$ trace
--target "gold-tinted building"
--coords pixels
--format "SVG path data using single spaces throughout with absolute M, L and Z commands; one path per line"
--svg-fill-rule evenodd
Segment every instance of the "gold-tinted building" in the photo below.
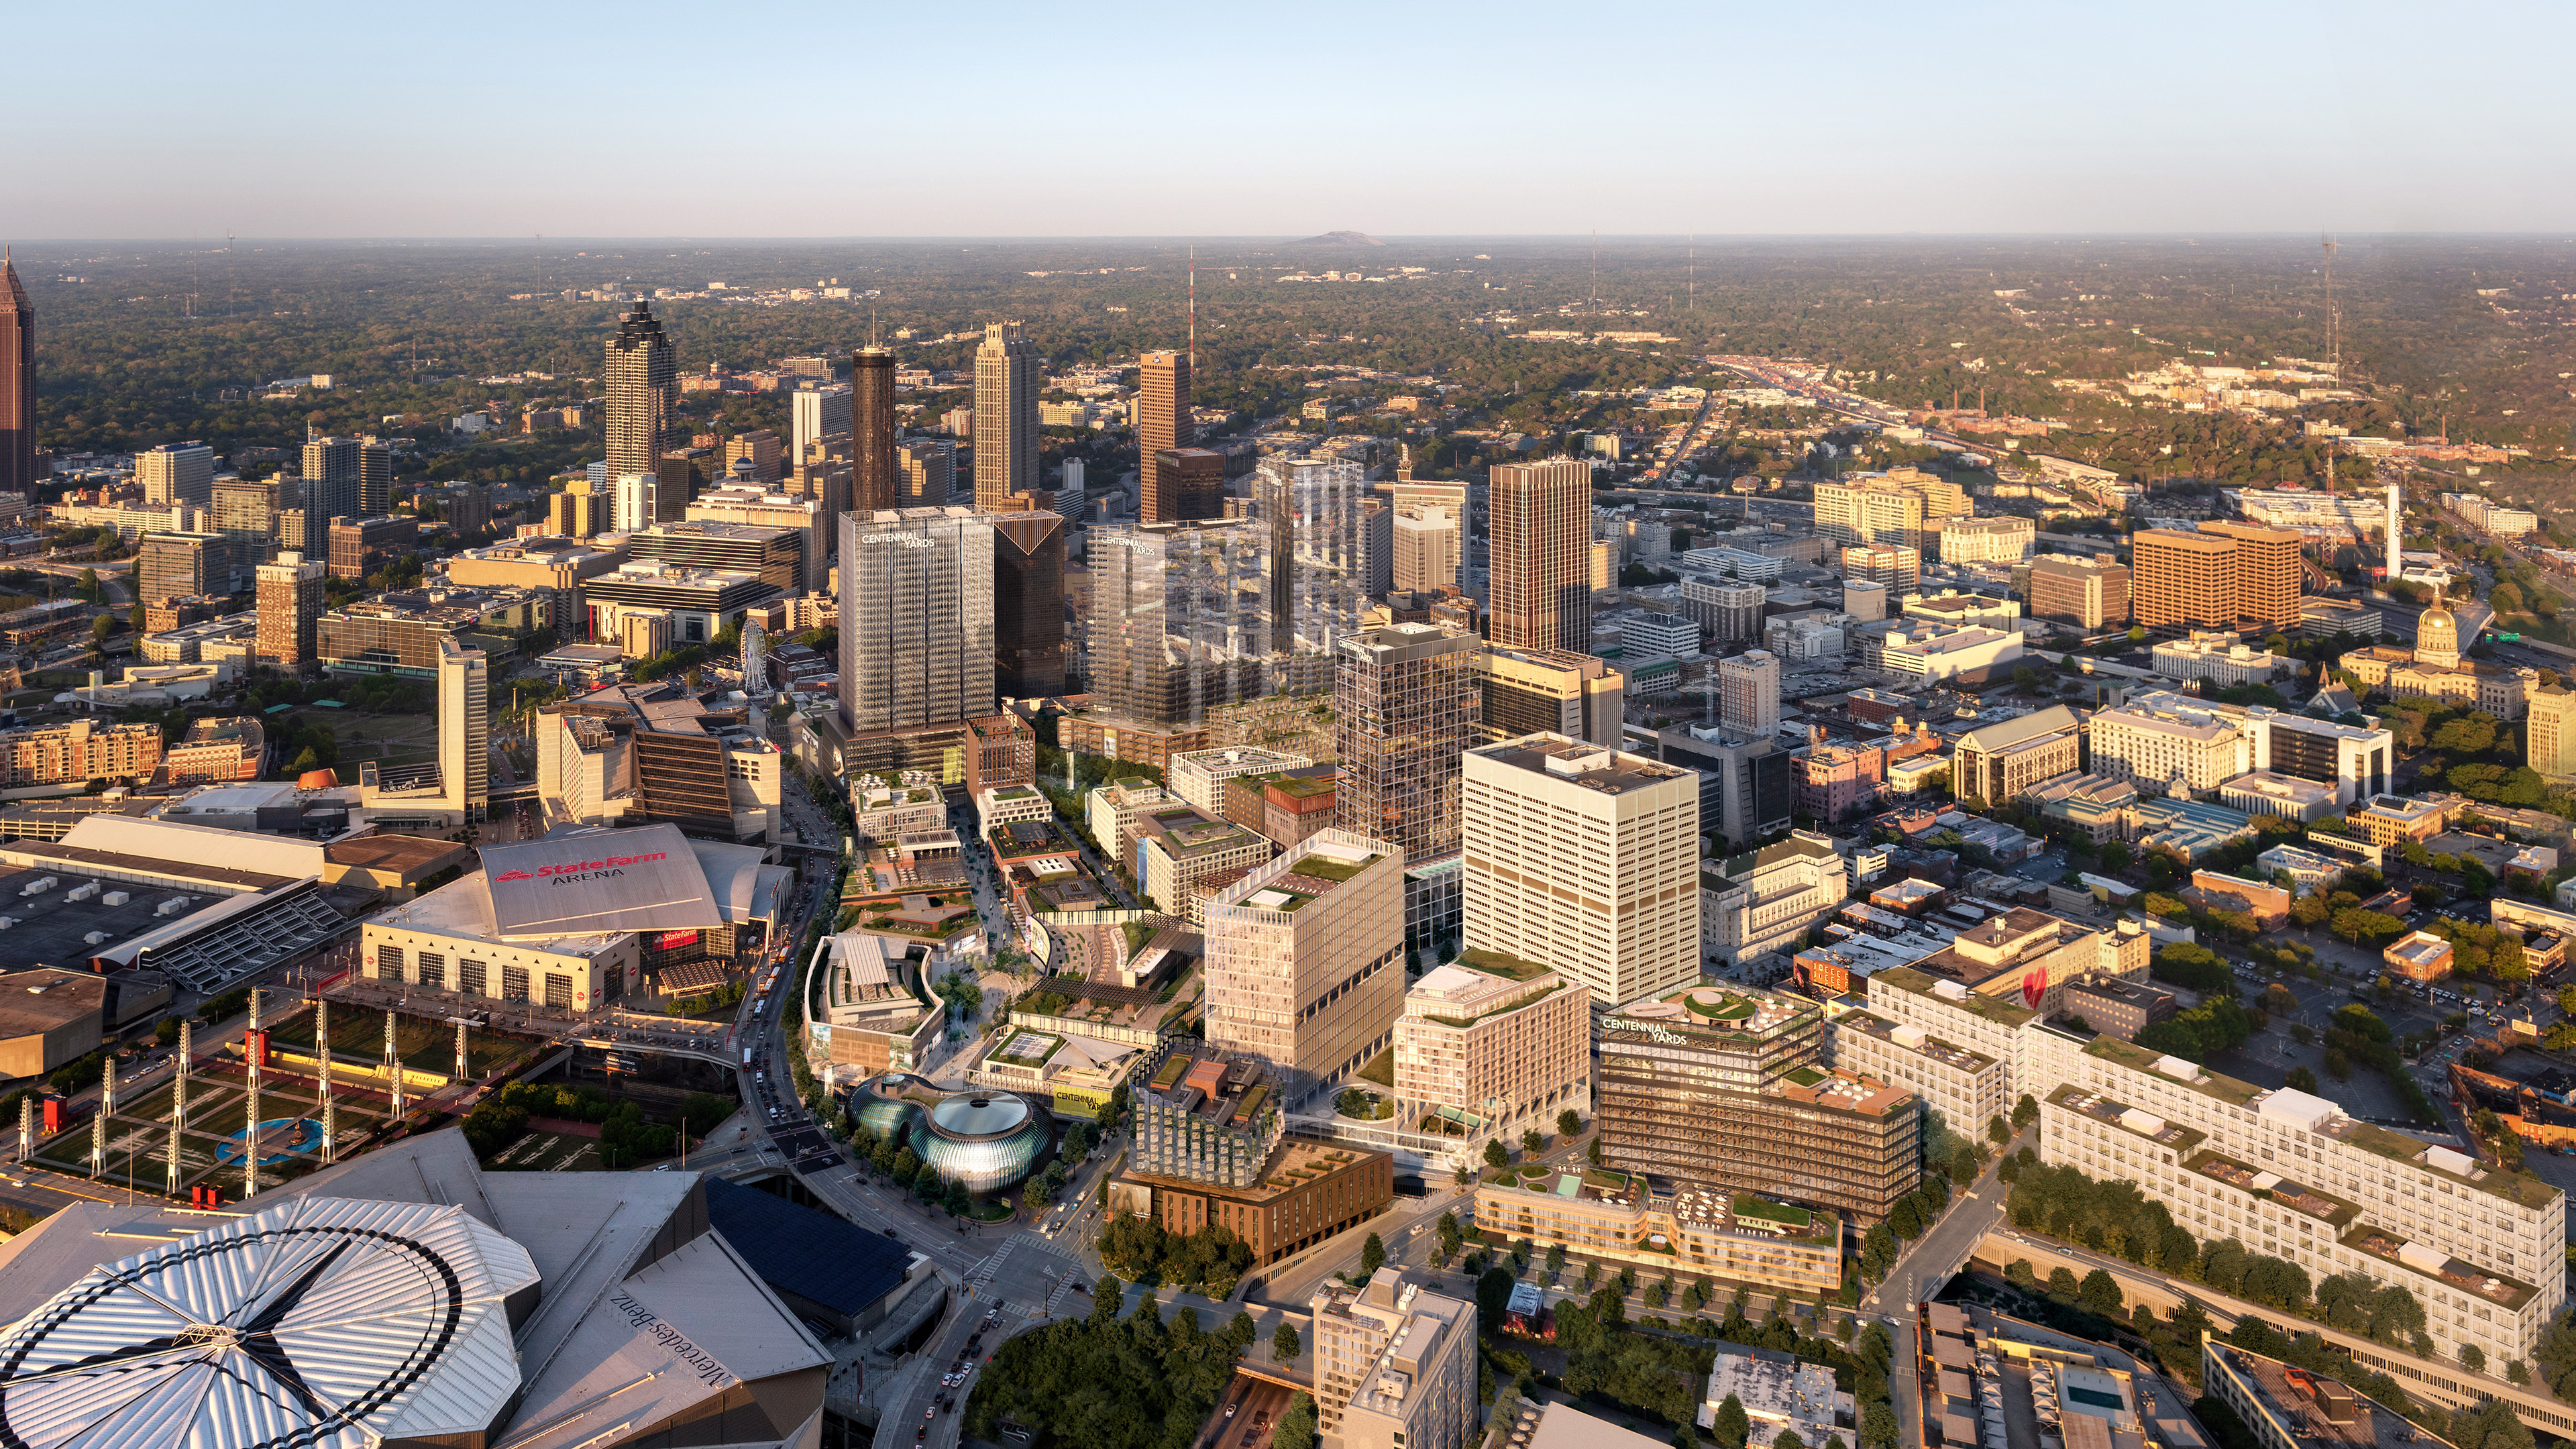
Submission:
M 1500 647 L 1589 651 L 1591 646 L 1591 469 L 1577 459 L 1550 462 L 1494 465 L 1489 486 L 1491 589 L 1490 640 Z
M 1168 451 L 1192 448 L 1196 439 L 1191 414 L 1192 378 L 1189 354 L 1177 351 L 1146 352 L 1140 360 L 1140 387 L 1135 402 L 1135 422 L 1139 453 L 1139 523 L 1166 522 L 1216 515 L 1183 511 L 1182 489 L 1173 462 L 1162 457 Z
M 2131 569 L 2106 559 L 2049 555 L 2034 558 L 2028 566 L 2026 589 L 2030 617 L 2071 623 L 2089 631 L 2126 623 L 2131 613 Z

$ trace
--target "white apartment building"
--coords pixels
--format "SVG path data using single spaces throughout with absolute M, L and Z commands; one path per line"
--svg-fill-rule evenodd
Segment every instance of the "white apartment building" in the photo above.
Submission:
M 1455 961 L 1425 974 L 1403 997 L 1403 1014 L 1395 1023 L 1393 1073 L 1398 1125 L 1411 1130 L 1426 1116 L 1441 1115 L 1455 1119 L 1471 1139 L 1488 1136 L 1514 1146 L 1524 1129 L 1554 1133 L 1556 1117 L 1569 1108 L 1588 1115 L 1591 1091 L 1591 1017 L 1588 993 L 1560 972 L 1501 953 L 1469 949 Z
M 2157 673 L 2178 679 L 2203 680 L 2220 687 L 2268 682 L 2289 663 L 2280 656 L 2246 645 L 2231 633 L 2193 633 L 2186 639 L 2158 642 L 2150 652 Z
M 1386 1266 L 1360 1288 L 1329 1281 L 1311 1299 L 1318 1440 L 1327 1449 L 1466 1449 L 1481 1438 L 1476 1375 L 1477 1305 L 1428 1290 Z
M 1922 1026 L 1893 1020 L 1865 1011 L 1847 1011 L 1828 1020 L 1828 1045 L 1833 1065 L 1913 1090 L 1953 1131 L 1975 1138 L 1994 1117 L 2009 1117 L 2013 1104 L 2004 1062 L 1938 1037 Z
M 1464 944 L 1552 965 L 1580 982 L 1601 1010 L 1698 981 L 1701 963 L 1698 873 L 1700 780 L 1697 773 L 1554 734 L 1541 733 L 1468 751 L 1462 759 Z
M 1085 794 L 1085 824 L 1098 850 L 1118 863 L 1126 863 L 1136 820 L 1150 810 L 1183 803 L 1174 793 L 1139 778 L 1122 781 L 1113 779 Z
M 1701 874 L 1702 948 L 1708 959 L 1729 963 L 1797 945 L 1812 925 L 1832 915 L 1850 894 L 1849 870 L 1828 836 L 1796 830 L 1789 840 L 1734 857 Z
M 2142 792 L 2190 798 L 2215 792 L 2222 783 L 2254 769 L 2252 743 L 2229 716 L 2171 694 L 2151 694 L 2095 715 L 2088 724 L 2093 772 L 2125 782 Z
M 1939 528 L 1939 559 L 1946 563 L 1979 562 L 2017 563 L 2030 557 L 2035 546 L 2036 526 L 2029 518 L 2011 516 L 1988 518 L 1946 518 Z
M 1315 763 L 1310 758 L 1250 745 L 1172 754 L 1166 774 L 1172 793 L 1211 818 L 1223 818 L 1225 781 L 1240 776 L 1302 767 Z
M 1346 1079 L 1388 1047 L 1404 1007 L 1405 859 L 1400 846 L 1329 828 L 1221 890 L 1205 907 L 1206 1039 L 1213 1045 L 1258 1057 L 1275 1067 L 1290 1108 Z
M 1864 663 L 1893 679 L 1937 681 L 1968 671 L 1996 665 L 2011 665 L 2023 656 L 2023 636 L 1984 627 L 1950 628 L 1926 622 L 1915 621 L 1893 625 L 1880 640 L 1864 643 Z

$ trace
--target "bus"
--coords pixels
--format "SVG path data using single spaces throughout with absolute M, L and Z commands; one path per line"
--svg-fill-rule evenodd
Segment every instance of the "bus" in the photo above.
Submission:
M 747 1070 L 752 1064 L 755 1049 L 747 1046 L 742 1049 L 742 1066 Z

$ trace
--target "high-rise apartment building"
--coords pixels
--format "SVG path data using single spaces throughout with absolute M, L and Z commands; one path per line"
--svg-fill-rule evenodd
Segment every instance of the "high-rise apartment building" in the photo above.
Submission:
M 359 480 L 358 513 L 367 516 L 382 516 L 392 512 L 392 492 L 395 475 L 392 449 L 374 437 L 361 437 L 359 451 Z
M 318 662 L 317 623 L 323 608 L 326 567 L 322 560 L 307 560 L 294 551 L 280 552 L 274 561 L 257 565 L 253 575 L 258 618 L 253 657 L 257 664 L 293 674 L 305 673 Z
M 1459 809 L 1462 753 L 1474 743 L 1480 708 L 1477 667 L 1479 640 L 1427 625 L 1400 624 L 1353 635 L 1340 642 L 1335 671 L 1335 750 L 1341 766 L 1335 809 L 1338 826 L 1351 835 L 1391 841 L 1410 863 L 1454 856 L 1461 843 Z
M 987 513 L 1004 510 L 1010 499 L 1037 491 L 1040 479 L 1039 356 L 1034 346 L 1023 338 L 1019 322 L 989 323 L 975 357 L 974 459 L 976 507 Z
M 1858 579 L 1881 584 L 1896 600 L 1921 591 L 1920 552 L 1912 546 L 1886 545 L 1850 545 L 1841 549 L 1842 572 L 1846 579 Z
M 1464 933 L 1467 946 L 1549 964 L 1571 975 L 1602 1009 L 1698 981 L 1701 963 L 1699 893 L 1699 781 L 1694 772 L 1556 735 L 1535 735 L 1468 751 L 1462 762 L 1462 843 L 1464 862 Z
M 1711 648 L 1761 638 L 1764 629 L 1766 592 L 1761 583 L 1719 576 L 1685 574 L 1677 588 L 1677 602 L 1681 613 L 1700 625 Z
M 611 485 L 610 528 L 617 532 L 633 532 L 655 526 L 659 519 L 659 476 L 652 472 L 616 476 Z
M 1723 659 L 1718 663 L 1719 721 L 1731 739 L 1763 740 L 1775 737 L 1779 722 L 1780 660 L 1766 651 L 1756 650 Z
M 307 440 L 302 452 L 302 505 L 306 514 L 307 544 L 320 544 L 332 519 L 363 516 L 361 505 L 363 461 L 363 440 L 353 437 L 321 437 Z
M 37 485 L 34 339 L 35 315 L 14 265 L 0 255 L 0 491 L 34 499 Z
M 145 504 L 158 506 L 181 503 L 203 507 L 211 505 L 215 472 L 213 450 L 202 442 L 168 443 L 134 454 L 135 477 L 143 487 Z
M 1205 907 L 1206 1039 L 1213 1046 L 1257 1057 L 1273 1066 L 1290 1110 L 1344 1082 L 1390 1045 L 1405 994 L 1403 906 L 1405 858 L 1400 846 L 1339 830 L 1324 830 L 1222 889 Z
M 1403 592 L 1433 592 L 1459 586 L 1460 529 L 1458 516 L 1436 505 L 1399 508 L 1393 517 L 1393 548 L 1392 589 Z
M 854 424 L 854 386 L 845 384 L 800 390 L 790 394 L 790 450 L 785 456 L 789 459 L 802 460 L 814 442 L 827 436 L 852 434 Z
M 1382 1267 L 1364 1284 L 1326 1283 L 1310 1300 L 1317 1370 L 1314 1399 L 1319 1442 L 1340 1449 L 1468 1449 L 1480 1441 L 1476 1358 L 1477 1304 L 1409 1282 L 1397 1268 Z
M 851 364 L 851 402 L 852 478 L 847 508 L 864 513 L 907 506 L 895 454 L 897 431 L 895 361 L 891 349 L 872 344 L 854 351 Z
M 1366 598 L 1362 576 L 1366 565 L 1363 543 L 1364 505 L 1371 500 L 1361 467 L 1341 460 L 1264 458 L 1253 481 L 1254 509 L 1266 539 L 1264 595 L 1274 657 L 1331 656 L 1340 639 L 1356 631 Z
M 604 432 L 606 472 L 610 478 L 653 472 L 671 439 L 671 418 L 677 399 L 676 353 L 647 303 L 639 298 L 605 348 Z
M 609 510 L 602 506 L 613 500 L 600 496 L 600 491 L 586 479 L 575 479 L 562 490 L 551 495 L 548 500 L 549 531 L 556 536 L 570 538 L 587 538 L 601 531 L 608 521 Z
M 2576 776 L 2576 693 L 2561 685 L 2543 684 L 2529 696 L 2526 726 L 2528 767 L 2546 778 Z
M 1474 743 L 1498 743 L 1536 733 L 1556 733 L 1612 749 L 1622 744 L 1626 676 L 1595 655 L 1562 650 L 1486 647 L 1477 658 L 1481 715 L 1468 723 Z
M 463 645 L 451 635 L 438 639 L 437 703 L 439 735 L 440 798 L 435 808 L 456 812 L 462 824 L 484 819 L 488 814 L 490 757 L 487 661 L 484 651 Z
M 1685 985 L 1630 1004 L 1601 1022 L 1598 1107 L 1602 1165 L 1694 1187 L 1782 1199 L 1835 1213 L 1857 1228 L 1879 1223 L 1920 1181 L 1924 1121 L 1921 1099 L 1908 1089 L 1828 1066 L 1821 1007 L 1798 997 Z
M 1383 499 L 1364 497 L 1359 504 L 1357 590 L 1364 601 L 1378 598 L 1393 590 L 1393 563 L 1394 545 L 1393 512 Z
M 1265 536 L 1253 519 L 1172 524 L 1093 526 L 1087 552 L 1092 594 L 1085 614 L 1083 680 L 1099 711 L 1151 726 L 1198 724 L 1210 709 L 1272 693 L 1271 633 L 1266 616 Z
M 1882 545 L 1915 550 L 1919 555 L 1926 545 L 1926 498 L 1920 490 L 1876 480 L 1848 482 L 1822 482 L 1814 486 L 1815 530 L 1820 537 L 1844 545 Z
M 2178 625 L 2236 629 L 2242 620 L 2285 629 L 2300 623 L 2301 533 L 2240 523 L 2213 522 L 2188 533 L 2172 530 L 2143 530 L 2131 536 L 2137 621 L 2150 628 Z
M 1210 520 L 1226 516 L 1225 454 L 1211 449 L 1186 447 L 1159 451 L 1154 455 L 1149 492 L 1140 504 L 1140 512 L 1149 510 L 1175 521 Z M 1139 488 L 1149 487 L 1142 479 Z
M 1553 968 L 1492 952 L 1472 950 L 1425 974 L 1406 992 L 1394 1035 L 1393 1086 L 1399 1120 L 1419 1122 L 1423 1117 L 1466 1115 L 1468 1133 L 1516 1143 L 1523 1130 L 1555 1131 L 1559 1112 L 1589 1108 L 1591 1097 L 1591 1016 L 1588 993 Z
M 2042 555 L 2028 563 L 2025 588 L 2029 613 L 2034 618 L 2070 623 L 2091 632 L 2127 624 L 2131 611 L 2131 569 L 2107 558 Z
M 917 508 L 844 515 L 841 521 L 840 688 L 843 720 L 852 733 L 913 727 L 988 716 L 995 707 L 994 521 L 963 508 Z
M 0 731 L 0 785 L 15 786 L 68 783 L 104 779 L 149 780 L 164 759 L 165 744 L 160 726 L 149 722 L 114 724 L 88 719 L 77 719 L 58 724 Z
M 1491 614 L 1489 637 L 1499 647 L 1589 651 L 1591 644 L 1590 534 L 1591 470 L 1584 461 L 1562 460 L 1540 463 L 1497 465 L 1491 469 L 1488 493 Z
M 170 599 L 229 594 L 231 587 L 231 557 L 228 538 L 220 532 L 169 533 L 147 534 L 138 545 L 134 573 L 136 592 L 141 601 L 150 605 Z
M 997 515 L 991 520 L 994 538 L 994 686 L 1000 697 L 1017 699 L 1054 697 L 1065 692 L 1066 676 L 1063 582 L 1067 525 L 1062 515 L 1043 511 Z
M 1152 351 L 1141 356 L 1139 387 L 1134 404 L 1139 456 L 1139 522 L 1174 522 L 1219 515 L 1215 511 L 1191 512 L 1182 509 L 1206 506 L 1199 489 L 1184 490 L 1175 474 L 1177 465 L 1162 454 L 1195 446 L 1195 431 L 1191 415 L 1192 380 L 1189 354 L 1176 351 Z

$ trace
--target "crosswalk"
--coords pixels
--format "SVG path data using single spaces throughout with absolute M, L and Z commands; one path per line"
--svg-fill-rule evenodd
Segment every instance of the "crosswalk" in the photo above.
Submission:
M 1056 1260 L 1041 1267 L 1046 1290 L 1035 1302 L 1020 1298 L 999 1299 L 993 1304 L 1002 1312 L 1034 1319 L 1054 1312 L 1079 1278 L 1074 1256 L 1040 1235 L 1024 1232 L 1005 1240 L 996 1250 L 976 1265 L 966 1276 L 967 1296 L 972 1299 L 990 1299 L 994 1293 L 993 1280 L 1004 1264 L 1023 1251 Z

